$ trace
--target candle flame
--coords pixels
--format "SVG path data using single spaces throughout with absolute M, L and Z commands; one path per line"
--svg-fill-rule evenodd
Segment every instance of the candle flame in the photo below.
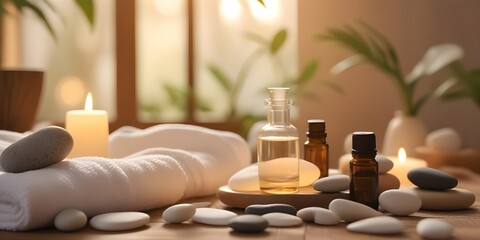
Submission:
M 93 109 L 93 105 L 92 94 L 89 92 L 87 95 L 85 103 L 85 110 L 90 111 Z
M 405 163 L 407 158 L 406 152 L 404 148 L 400 148 L 398 152 L 398 159 L 400 163 Z

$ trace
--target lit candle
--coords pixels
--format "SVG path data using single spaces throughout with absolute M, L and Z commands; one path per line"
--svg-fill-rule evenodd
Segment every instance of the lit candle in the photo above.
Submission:
M 69 157 L 92 156 L 108 157 L 108 137 L 109 133 L 108 124 L 108 116 L 106 111 L 100 110 L 93 110 L 93 106 L 91 93 L 88 93 L 85 103 L 85 110 L 76 110 L 68 111 L 66 115 L 66 129 L 72 136 L 74 141 L 74 145 Z
M 407 158 L 407 156 L 406 152 L 404 148 L 400 148 L 398 152 L 398 158 L 396 157 L 389 157 L 393 162 L 394 163 L 394 167 L 389 171 L 389 173 L 394 175 L 400 180 L 401 186 L 402 187 L 410 187 L 414 185 L 408 180 L 408 179 L 407 175 L 409 171 L 413 169 L 422 167 L 426 167 L 427 165 L 426 161 L 416 158 Z

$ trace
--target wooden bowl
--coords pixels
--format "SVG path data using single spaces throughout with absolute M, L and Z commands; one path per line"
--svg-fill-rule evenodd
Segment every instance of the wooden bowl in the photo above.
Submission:
M 443 152 L 435 149 L 424 147 L 417 147 L 416 152 L 420 158 L 426 160 L 428 167 L 437 168 L 447 166 L 463 167 L 471 170 L 475 172 L 480 173 L 480 152 L 473 149 L 465 149 L 460 151 L 456 153 Z

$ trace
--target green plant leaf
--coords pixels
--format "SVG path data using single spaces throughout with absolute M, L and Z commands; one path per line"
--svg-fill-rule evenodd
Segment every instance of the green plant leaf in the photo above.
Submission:
M 95 20 L 94 18 L 95 16 L 94 5 L 93 0 L 75 0 L 75 2 L 80 8 L 87 19 L 91 27 L 93 28 Z
M 269 47 L 270 43 L 268 40 L 257 34 L 252 32 L 246 32 L 244 35 L 246 39 L 250 40 L 257 43 L 261 46 Z
M 459 46 L 455 44 L 439 44 L 429 48 L 423 57 L 415 66 L 412 70 L 406 77 L 406 82 L 409 83 L 416 81 L 422 77 L 430 75 L 442 69 L 447 66 L 453 62 L 457 61 L 462 58 L 464 54 L 463 49 Z
M 457 90 L 459 91 L 454 91 L 443 94 L 441 97 L 442 100 L 455 100 L 463 98 L 465 98 L 469 97 L 469 93 L 464 90 Z
M 425 94 L 417 100 L 410 111 L 411 112 L 413 116 L 417 115 L 417 114 L 420 109 L 426 102 L 430 97 L 432 95 L 428 94 Z
M 4 8 L 5 4 L 4 6 L 5 2 L 4 4 L 5 1 L 4 0 L 0 0 L 0 16 L 7 13 L 6 9 Z M 2 21 L 0 18 L 0 22 Z
M 318 61 L 314 60 L 312 60 L 307 64 L 299 76 L 297 82 L 297 84 L 301 86 L 305 84 L 310 80 L 312 79 L 317 69 L 318 65 Z
M 330 70 L 330 71 L 333 75 L 337 75 L 347 70 L 356 65 L 365 61 L 364 57 L 362 55 L 358 54 L 351 56 L 339 62 L 333 66 Z
M 196 98 L 196 108 L 203 112 L 211 112 L 213 109 L 209 103 L 200 99 Z
M 359 23 L 364 26 L 364 27 L 375 37 L 373 38 L 382 43 L 378 45 L 382 45 L 385 46 L 381 48 L 387 51 L 389 58 L 388 58 L 391 62 L 391 64 L 395 65 L 399 65 L 398 55 L 395 50 L 395 49 L 389 40 L 382 34 L 377 30 L 368 24 L 362 21 Z
M 363 57 L 363 59 L 387 74 L 395 78 L 396 80 L 402 78 L 401 74 L 399 71 L 400 67 L 396 58 L 396 52 L 389 42 L 385 37 L 368 25 L 363 24 L 367 31 L 364 35 L 366 35 L 366 38 L 355 29 L 348 25 L 342 28 L 332 28 L 328 30 L 326 34 L 316 35 L 321 40 L 332 41 L 346 48 Z
M 276 33 L 270 44 L 270 53 L 272 54 L 276 54 L 281 47 L 282 47 L 286 40 L 287 36 L 287 31 L 284 29 L 283 29 Z
M 232 82 L 230 79 L 220 68 L 213 64 L 209 64 L 208 68 L 210 72 L 214 77 L 215 81 L 216 79 L 220 85 L 229 93 L 231 93 L 233 89 Z
M 458 78 L 453 77 L 453 78 L 448 79 L 440 84 L 434 91 L 434 96 L 437 97 L 441 97 L 454 89 L 459 86 L 459 82 Z
M 303 92 L 299 95 L 303 98 L 305 98 L 311 100 L 317 100 L 319 99 L 316 93 L 314 92 L 309 91 L 305 91 Z
M 56 13 L 58 12 L 56 7 L 50 2 L 52 1 L 44 0 L 43 1 L 48 8 L 49 6 L 49 8 L 52 12 Z
M 262 5 L 262 6 L 266 8 L 266 6 L 263 0 L 258 0 L 256 1 Z
M 338 93 L 343 94 L 344 94 L 344 92 L 342 88 L 337 84 L 333 82 L 329 81 L 318 81 L 319 84 L 331 89 L 332 90 Z
M 41 21 L 45 26 L 55 41 L 57 41 L 56 35 L 50 22 L 46 16 L 44 12 L 35 1 L 27 0 L 9 0 L 12 2 L 16 9 L 22 12 L 26 9 L 31 9 L 34 13 Z M 76 5 L 80 8 L 82 13 L 84 14 L 88 21 L 93 28 L 94 22 L 94 7 L 93 0 L 75 0 Z M 45 5 L 52 11 L 55 13 L 57 13 L 57 10 L 51 2 L 47 0 L 44 0 Z M 2 6 L 0 11 L 4 10 Z M 61 17 L 58 13 L 57 15 L 61 18 Z
M 142 104 L 141 107 L 142 110 L 151 114 L 155 114 L 161 112 L 161 107 L 155 104 Z
M 176 106 L 180 108 L 185 108 L 187 100 L 186 102 L 187 93 L 180 88 L 171 84 L 167 83 L 162 85 L 171 103 Z
M 56 42 L 56 39 L 57 41 L 56 35 L 50 23 L 41 9 L 35 4 L 27 0 L 12 0 L 12 1 L 14 5 L 19 11 L 23 11 L 24 9 L 28 9 L 32 10 L 35 14 L 42 22 L 47 28 L 47 29 L 50 33 Z

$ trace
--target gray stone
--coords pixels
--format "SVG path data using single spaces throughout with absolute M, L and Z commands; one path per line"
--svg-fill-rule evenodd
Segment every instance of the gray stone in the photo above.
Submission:
M 293 206 L 286 204 L 255 204 L 248 206 L 245 210 L 245 214 L 263 215 L 268 213 L 277 212 L 284 213 L 296 216 L 297 211 L 296 210 Z
M 27 136 L 13 143 L 4 150 L 0 156 L 0 163 L 3 169 L 7 172 L 18 173 L 43 168 L 61 161 L 66 158 L 73 148 L 73 138 L 65 129 L 53 126 L 42 129 Z
M 268 221 L 263 217 L 258 215 L 249 214 L 245 214 L 245 215 L 238 216 L 231 219 L 228 224 L 234 231 L 244 233 L 256 233 L 264 231 L 269 225 Z
M 446 190 L 451 189 L 457 186 L 458 180 L 453 176 L 449 174 L 439 170 L 431 168 L 418 168 L 410 171 L 407 175 L 408 179 L 414 184 L 420 188 L 429 190 L 442 191 Z
M 377 155 L 375 158 L 378 163 L 378 170 L 379 174 L 383 174 L 386 173 L 392 169 L 394 165 L 393 161 L 392 161 L 388 158 L 382 155 Z

